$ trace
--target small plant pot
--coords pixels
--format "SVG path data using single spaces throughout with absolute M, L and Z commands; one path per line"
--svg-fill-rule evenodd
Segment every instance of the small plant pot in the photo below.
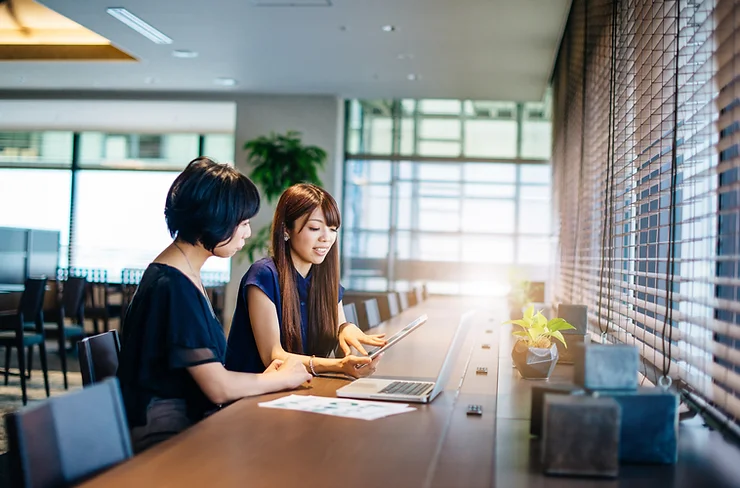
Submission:
M 524 379 L 548 379 L 553 371 L 558 359 L 558 349 L 554 343 L 548 348 L 541 348 L 527 347 L 517 342 L 512 351 L 512 358 L 517 369 Z

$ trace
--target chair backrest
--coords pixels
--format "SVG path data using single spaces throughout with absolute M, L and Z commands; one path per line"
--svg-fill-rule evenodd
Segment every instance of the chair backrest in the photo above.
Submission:
M 423 290 L 421 285 L 418 285 L 414 287 L 413 291 L 415 296 L 416 304 L 421 304 L 424 300 L 424 295 Z
M 18 312 L 21 317 L 23 322 L 28 323 L 34 322 L 37 328 L 43 328 L 43 307 L 47 278 L 26 278 L 24 290 L 19 303 Z
M 400 311 L 404 311 L 409 308 L 408 294 L 407 293 L 408 292 L 403 292 L 398 292 L 399 303 Z
M 78 349 L 78 354 L 83 385 L 86 387 L 99 382 L 107 378 L 115 376 L 118 368 L 120 351 L 120 342 L 117 330 L 114 329 L 104 333 L 84 338 L 77 343 Z
M 346 321 L 354 324 L 359 326 L 358 321 L 358 317 L 356 307 L 354 303 L 349 303 L 347 304 L 343 304 L 344 314 L 345 312 Z
M 40 488 L 70 486 L 83 480 L 132 456 L 131 442 L 118 382 L 116 378 L 111 378 L 94 386 L 49 399 L 33 406 L 5 415 L 10 449 L 9 454 L 12 487 Z
M 407 301 L 409 306 L 412 307 L 418 304 L 417 300 L 417 296 L 414 289 L 412 289 L 408 291 L 403 293 L 407 296 Z
M 62 300 L 62 305 L 64 309 L 64 316 L 81 320 L 84 312 L 84 303 L 86 284 L 86 278 L 82 277 L 70 277 L 63 283 Z
M 386 294 L 386 300 L 388 305 L 388 309 L 389 317 L 390 318 L 394 317 L 399 314 L 400 310 L 399 309 L 398 294 L 394 292 Z
M 377 299 L 373 298 L 363 302 L 364 313 L 366 321 L 367 327 L 370 328 L 375 327 L 381 323 L 380 313 L 379 311 Z

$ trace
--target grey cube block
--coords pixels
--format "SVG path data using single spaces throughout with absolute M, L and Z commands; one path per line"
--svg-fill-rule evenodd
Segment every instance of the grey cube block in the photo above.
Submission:
M 546 384 L 532 385 L 531 392 L 531 397 L 530 434 L 534 436 L 540 436 L 542 431 L 544 408 L 544 398 L 546 394 L 557 395 L 555 394 L 565 395 L 578 394 L 582 395 L 586 393 L 581 387 L 572 383 L 544 383 Z
M 543 430 L 542 453 L 543 470 L 546 474 L 580 476 L 591 476 L 614 477 L 618 475 L 619 461 L 620 407 L 614 399 L 588 396 L 568 396 L 545 394 L 545 414 Z
M 556 345 L 559 353 L 558 364 L 575 364 L 575 352 L 579 345 L 580 344 L 591 344 L 591 336 L 589 335 L 564 334 L 564 337 L 568 346 L 567 348 L 558 340 L 553 341 Z
M 678 448 L 679 396 L 674 392 L 658 388 L 640 388 L 635 392 L 618 391 L 612 392 L 600 392 L 601 397 L 608 396 L 614 399 L 621 406 L 621 421 L 619 454 L 620 460 L 625 463 L 658 464 L 673 464 L 677 462 Z
M 635 346 L 625 345 L 608 345 L 591 343 L 582 345 L 578 343 L 574 349 L 574 382 L 588 390 L 636 390 L 638 385 L 638 350 Z
M 557 317 L 562 318 L 575 327 L 576 328 L 563 331 L 563 334 L 570 335 L 583 335 L 587 334 L 588 328 L 588 324 L 587 305 L 560 304 L 558 307 Z

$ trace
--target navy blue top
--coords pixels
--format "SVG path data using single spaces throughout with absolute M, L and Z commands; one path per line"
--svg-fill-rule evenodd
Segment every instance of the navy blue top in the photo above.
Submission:
M 146 425 L 147 419 L 147 407 L 153 399 L 181 399 L 185 401 L 189 421 L 196 422 L 215 407 L 207 398 L 186 368 L 204 363 L 225 361 L 226 342 L 222 327 L 202 293 L 197 288 L 181 271 L 165 264 L 151 263 L 144 273 L 126 315 L 122 329 L 122 346 L 117 373 L 130 427 Z
M 277 269 L 273 259 L 268 257 L 253 263 L 241 280 L 238 294 L 236 307 L 229 336 L 226 357 L 226 368 L 232 371 L 259 373 L 263 372 L 266 367 L 262 362 L 256 343 L 248 310 L 247 292 L 249 286 L 256 286 L 265 293 L 270 300 L 275 304 L 280 328 L 282 333 L 281 298 Z M 294 270 L 294 278 L 296 283 L 300 304 L 301 330 L 302 343 L 305 350 L 300 353 L 311 355 L 311 351 L 306 351 L 308 323 L 308 296 L 312 274 L 310 270 L 305 278 Z M 345 289 L 340 285 L 338 299 L 340 303 Z

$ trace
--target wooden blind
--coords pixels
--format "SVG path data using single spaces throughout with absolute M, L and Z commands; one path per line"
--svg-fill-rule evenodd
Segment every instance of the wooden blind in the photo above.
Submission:
M 605 341 L 637 344 L 646 370 L 671 378 L 684 393 L 698 397 L 736 424 L 740 418 L 740 174 L 740 91 L 735 83 L 740 73 L 740 2 L 733 0 L 687 0 L 654 2 L 650 0 L 574 0 L 554 73 L 554 147 L 553 151 L 554 219 L 560 244 L 555 297 L 558 302 L 588 304 L 591 331 Z

